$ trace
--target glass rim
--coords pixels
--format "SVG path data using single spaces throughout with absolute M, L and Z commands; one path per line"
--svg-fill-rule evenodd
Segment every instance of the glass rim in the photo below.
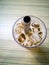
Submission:
M 30 15 L 26 15 L 34 18 L 38 18 L 37 19 L 41 21 L 39 22 L 42 22 L 45 28 L 45 36 L 43 40 L 37 45 L 33 46 L 24 46 L 19 43 L 18 43 L 19 42 L 15 39 L 14 32 L 14 27 L 17 21 L 18 21 L 22 18 L 25 16 L 23 16 L 17 19 L 13 25 L 12 31 L 12 35 L 16 43 L 17 41 L 17 44 L 18 44 L 23 47 L 28 48 L 35 48 L 41 45 L 45 40 L 47 36 L 47 29 L 45 23 L 39 18 L 35 16 Z

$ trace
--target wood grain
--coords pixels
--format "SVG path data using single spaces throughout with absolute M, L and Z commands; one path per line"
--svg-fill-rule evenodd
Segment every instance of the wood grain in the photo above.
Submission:
M 49 65 L 49 0 L 0 0 L 0 65 Z M 43 19 L 43 21 L 45 24 L 47 28 L 47 37 L 45 41 L 40 47 L 31 49 L 27 49 L 20 46 L 13 40 L 12 33 L 12 27 L 14 23 L 19 17 L 24 16 L 25 15 L 31 15 L 39 17 L 42 21 Z

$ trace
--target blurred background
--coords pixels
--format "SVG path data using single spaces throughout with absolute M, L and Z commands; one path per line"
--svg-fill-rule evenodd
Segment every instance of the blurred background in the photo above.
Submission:
M 0 0 L 0 65 L 49 65 L 49 0 Z M 13 25 L 15 22 L 19 17 L 24 16 L 25 15 L 31 15 L 39 17 L 42 21 L 43 19 L 43 21 L 45 24 L 47 28 L 47 37 L 45 41 L 40 47 L 31 49 L 27 49 L 20 46 L 15 42 L 12 36 L 12 29 Z

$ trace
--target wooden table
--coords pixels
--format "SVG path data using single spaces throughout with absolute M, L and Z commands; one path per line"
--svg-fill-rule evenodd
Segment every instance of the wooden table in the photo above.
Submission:
M 49 65 L 49 0 L 0 0 L 0 65 Z M 14 23 L 19 17 L 24 16 L 25 15 L 33 15 L 38 17 L 42 20 L 43 20 L 47 28 L 47 37 L 45 41 L 41 46 L 37 48 L 27 49 L 20 46 L 15 42 L 12 36 L 12 27 Z

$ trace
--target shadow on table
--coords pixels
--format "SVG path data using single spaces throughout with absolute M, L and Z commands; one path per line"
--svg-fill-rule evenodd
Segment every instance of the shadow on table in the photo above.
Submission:
M 31 52 L 32 56 L 34 54 L 35 55 L 35 59 L 42 65 L 49 65 L 49 49 L 46 47 L 41 47 L 37 48 L 27 49 Z M 33 61 L 33 58 L 32 59 Z

